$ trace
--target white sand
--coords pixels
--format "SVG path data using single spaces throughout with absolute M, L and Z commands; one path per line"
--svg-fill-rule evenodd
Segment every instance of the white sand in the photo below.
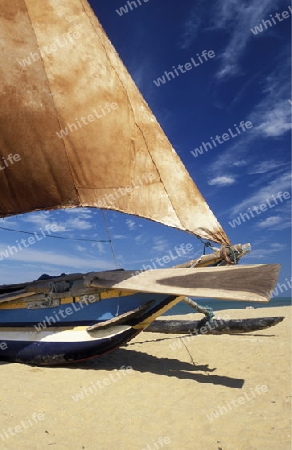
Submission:
M 291 444 L 291 307 L 223 311 L 222 314 L 235 318 L 284 315 L 287 319 L 275 327 L 259 332 L 244 335 L 200 336 L 184 339 L 175 336 L 149 333 L 144 332 L 125 347 L 101 358 L 73 366 L 50 368 L 40 368 L 17 364 L 0 363 L 1 396 L 0 401 L 0 449 L 105 450 L 197 450 L 291 450 Z M 84 400 L 75 401 L 72 396 L 83 391 Z M 131 366 L 133 370 L 116 372 L 122 366 Z M 212 412 L 219 416 L 211 418 Z

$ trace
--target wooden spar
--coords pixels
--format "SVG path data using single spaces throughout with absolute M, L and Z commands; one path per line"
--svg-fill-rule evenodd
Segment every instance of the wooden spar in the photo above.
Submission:
M 228 266 L 193 269 L 172 268 L 151 270 L 136 274 L 130 271 L 94 273 L 90 274 L 86 277 L 88 287 L 110 288 L 125 289 L 137 291 L 169 294 L 176 295 L 183 295 L 193 297 L 214 298 L 228 300 L 251 301 L 265 302 L 269 300 L 280 270 L 280 265 L 268 264 L 264 265 L 232 266 Z
M 203 334 L 212 334 L 216 335 L 223 334 L 235 334 L 251 332 L 265 329 L 276 325 L 284 320 L 284 317 L 263 317 L 261 318 L 240 319 L 222 320 L 218 320 L 214 319 L 213 321 L 205 323 L 204 325 L 200 325 L 201 321 L 177 320 L 156 320 L 144 331 L 157 333 L 176 334 L 190 334 L 194 335 Z
M 153 299 L 145 304 L 136 308 L 136 309 L 132 310 L 106 321 L 100 322 L 97 323 L 87 328 L 86 331 L 95 331 L 101 329 L 105 329 L 113 325 L 120 325 L 132 319 L 137 317 L 147 310 L 154 302 Z
M 89 288 L 84 285 L 84 278 L 86 274 L 82 274 L 76 273 L 77 274 L 66 275 L 58 277 L 53 277 L 46 280 L 39 280 L 28 283 L 24 283 L 15 285 L 4 285 L 0 287 L 0 304 L 8 302 L 16 302 L 22 299 L 26 301 L 38 301 L 45 300 L 49 297 L 54 300 L 57 299 L 61 299 L 65 297 L 77 297 L 85 295 L 95 294 L 99 293 L 102 289 Z
M 19 290 L 12 293 L 2 294 L 0 296 L 0 303 L 8 302 L 12 302 L 15 300 L 19 301 L 20 299 L 24 299 L 28 297 L 31 297 L 32 293 L 28 293 L 23 290 Z
M 224 300 L 255 301 L 263 302 L 268 301 L 277 280 L 280 265 L 246 265 L 226 266 L 206 268 L 178 268 L 158 269 L 140 272 L 118 270 L 102 272 L 92 272 L 84 275 L 78 274 L 54 278 L 15 286 L 15 290 L 19 289 L 19 299 L 23 296 L 24 292 L 34 295 L 39 294 L 49 294 L 51 299 L 58 298 L 91 294 L 101 289 L 116 289 L 137 292 L 147 292 L 204 298 L 215 298 Z M 1 295 L 0 304 L 17 298 L 17 294 L 13 289 L 13 285 L 0 288 Z
M 177 268 L 186 268 L 197 267 L 195 268 L 204 267 L 217 263 L 225 259 L 224 258 L 222 252 L 222 248 L 210 254 L 206 255 L 202 255 L 200 258 L 188 261 L 182 264 L 174 266 Z M 246 254 L 251 250 L 251 246 L 248 242 L 248 244 L 237 244 L 233 246 L 226 248 L 226 253 L 229 258 L 232 258 L 231 252 L 235 252 L 238 260 Z

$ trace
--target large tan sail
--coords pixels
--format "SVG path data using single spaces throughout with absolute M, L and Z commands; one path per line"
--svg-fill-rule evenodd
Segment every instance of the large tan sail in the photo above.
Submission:
M 88 4 L 86 0 L 0 0 L 0 40 L 1 54 L 0 77 L 0 190 L 0 213 L 3 217 L 35 210 L 85 206 L 116 210 L 153 220 L 219 243 L 229 243 L 228 238 L 189 175 L 124 66 Z

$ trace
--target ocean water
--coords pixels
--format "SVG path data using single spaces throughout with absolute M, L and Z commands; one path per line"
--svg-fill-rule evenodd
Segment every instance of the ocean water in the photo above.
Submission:
M 292 301 L 290 297 L 276 297 L 271 299 L 269 303 L 255 302 L 233 301 L 225 301 L 213 299 L 200 299 L 194 298 L 193 300 L 200 305 L 204 306 L 208 306 L 212 308 L 214 312 L 216 311 L 234 309 L 245 309 L 251 306 L 256 309 L 261 308 L 278 307 L 287 306 L 291 306 Z M 175 315 L 182 315 L 196 312 L 195 310 L 186 304 L 181 302 L 172 308 L 164 314 L 164 316 Z

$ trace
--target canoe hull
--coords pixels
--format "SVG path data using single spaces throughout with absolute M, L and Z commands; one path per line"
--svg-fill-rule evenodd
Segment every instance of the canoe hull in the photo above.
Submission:
M 4 338 L 0 355 L 2 361 L 31 364 L 40 366 L 53 365 L 61 365 L 80 361 L 100 356 L 117 348 L 136 336 L 143 329 L 136 329 L 128 326 L 120 327 L 117 326 L 107 330 L 107 335 L 100 335 L 100 332 L 90 334 L 86 332 L 86 327 L 66 328 L 55 328 L 50 330 L 44 335 L 45 332 L 39 332 L 39 336 L 31 337 L 38 332 L 33 331 L 29 328 L 26 330 L 4 329 L 0 331 L 1 338 Z
M 67 304 L 65 311 L 69 312 L 76 311 L 66 316 L 62 320 L 57 320 L 60 314 L 56 307 L 32 310 L 7 309 L 0 311 L 0 360 L 10 362 L 24 363 L 42 366 L 47 365 L 59 365 L 76 362 L 100 356 L 121 346 L 133 338 L 150 324 L 157 317 L 180 301 L 180 297 L 153 294 L 145 294 L 141 293 L 122 297 L 115 297 L 88 305 L 84 308 L 74 310 L 74 303 Z M 102 326 L 101 328 L 90 330 L 94 325 Z M 112 320 L 117 322 L 111 326 Z M 55 323 L 50 319 L 56 318 Z

